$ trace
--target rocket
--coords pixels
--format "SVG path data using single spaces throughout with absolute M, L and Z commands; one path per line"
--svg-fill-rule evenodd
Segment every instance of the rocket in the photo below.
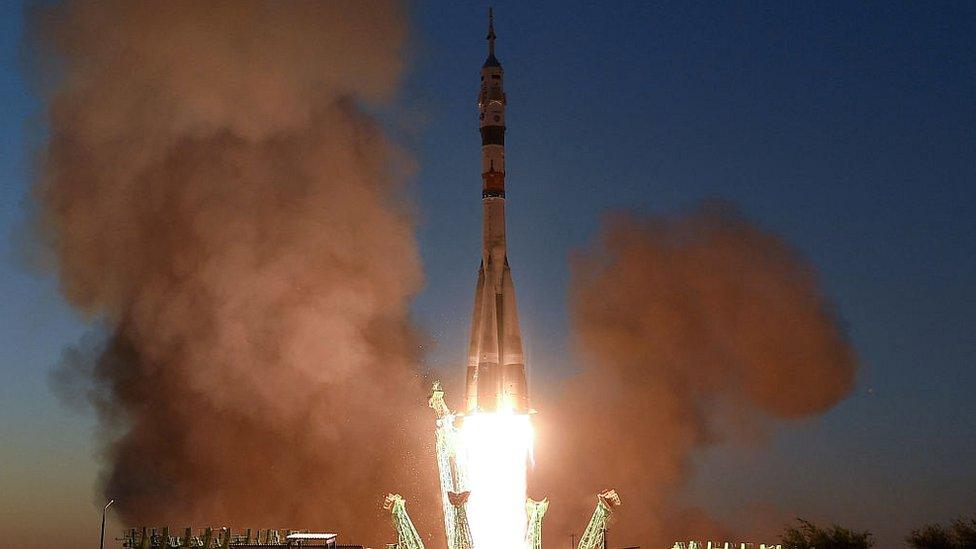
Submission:
M 466 375 L 466 394 L 465 413 L 500 412 L 529 413 L 529 402 L 514 286 L 506 251 L 505 208 L 505 115 L 506 97 L 503 85 L 503 70 L 495 54 L 495 36 L 492 13 L 489 8 L 488 54 L 481 70 L 481 83 L 477 101 L 482 145 L 482 193 L 483 213 L 481 262 L 478 271 Z

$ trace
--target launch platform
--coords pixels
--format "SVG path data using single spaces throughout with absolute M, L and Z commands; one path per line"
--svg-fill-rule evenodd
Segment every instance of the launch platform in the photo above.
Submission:
M 206 549 L 242 549 L 246 548 L 265 549 L 276 547 L 296 548 L 301 547 L 314 547 L 334 549 L 367 549 L 363 545 L 338 544 L 338 534 L 282 529 L 250 529 L 234 532 L 228 528 L 213 529 L 211 526 L 195 533 L 191 528 L 185 528 L 182 535 L 170 535 L 168 527 L 160 529 L 143 527 L 139 530 L 131 529 L 118 539 L 124 549 L 174 549 L 183 548 Z

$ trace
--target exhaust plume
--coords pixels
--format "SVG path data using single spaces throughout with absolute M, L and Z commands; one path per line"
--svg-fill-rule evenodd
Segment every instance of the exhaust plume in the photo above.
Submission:
M 592 246 L 576 254 L 571 263 L 570 302 L 574 340 L 582 359 L 583 371 L 568 381 L 559 397 L 537 417 L 539 436 L 537 455 L 538 491 L 554 501 L 546 539 L 561 539 L 581 529 L 594 495 L 606 487 L 616 488 L 624 502 L 612 531 L 613 543 L 665 547 L 677 540 L 734 534 L 710 519 L 705 511 L 682 506 L 678 493 L 692 474 L 691 459 L 696 451 L 732 438 L 747 436 L 754 441 L 769 421 L 798 418 L 823 413 L 852 390 L 857 358 L 817 282 L 812 266 L 780 238 L 764 231 L 726 207 L 716 205 L 673 217 L 610 216 Z
M 89 349 L 72 348 L 53 376 L 58 391 L 85 395 L 98 414 L 103 457 L 102 498 L 115 498 L 123 523 L 337 529 L 348 542 L 380 543 L 388 529 L 381 505 L 385 490 L 397 488 L 417 502 L 437 500 L 431 453 L 418 447 L 430 438 L 424 407 L 425 389 L 416 371 L 418 340 L 408 319 L 408 302 L 423 283 L 412 218 L 401 189 L 412 162 L 389 141 L 363 107 L 388 103 L 398 86 L 406 30 L 402 5 L 384 1 L 168 1 L 67 2 L 34 11 L 32 23 L 42 65 L 55 69 L 45 94 L 50 128 L 36 185 L 40 231 L 53 254 L 63 293 L 70 303 L 104 325 L 108 335 Z M 436 518 L 419 515 L 423 531 L 432 533 Z

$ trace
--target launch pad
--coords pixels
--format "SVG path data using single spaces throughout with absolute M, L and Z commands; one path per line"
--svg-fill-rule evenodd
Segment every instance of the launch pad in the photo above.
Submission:
M 547 497 L 537 501 L 525 496 L 525 462 L 529 455 L 518 451 L 503 458 L 522 460 L 521 469 L 487 464 L 487 460 L 471 461 L 471 454 L 485 453 L 490 446 L 499 444 L 503 438 L 520 440 L 519 428 L 526 428 L 531 436 L 529 414 L 496 413 L 503 430 L 498 437 L 490 436 L 473 441 L 463 435 L 464 428 L 458 423 L 485 420 L 487 415 L 464 418 L 452 412 L 445 403 L 441 382 L 434 382 L 428 404 L 436 414 L 436 455 L 439 473 L 445 530 L 449 549 L 542 549 L 542 522 L 549 505 Z M 613 489 L 598 494 L 596 507 L 576 549 L 606 549 L 607 527 L 614 507 L 621 505 L 620 498 Z M 481 538 L 474 537 L 469 502 L 474 492 L 479 489 L 496 490 L 490 485 L 479 486 L 470 479 L 478 474 L 472 467 L 488 468 L 488 480 L 511 487 L 511 477 L 521 475 L 514 484 L 517 489 L 507 498 L 487 498 L 489 505 L 482 509 L 475 508 L 472 513 L 482 513 L 486 523 L 494 528 L 481 533 Z M 398 494 L 388 494 L 383 508 L 391 511 L 393 525 L 397 535 L 397 543 L 388 545 L 390 549 L 425 549 L 422 539 L 408 515 L 405 500 Z M 519 498 L 518 506 L 512 506 L 512 498 Z M 500 531 L 507 525 L 509 532 Z

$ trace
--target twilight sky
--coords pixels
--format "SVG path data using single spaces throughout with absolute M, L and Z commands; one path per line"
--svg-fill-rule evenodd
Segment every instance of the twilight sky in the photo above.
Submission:
M 766 506 L 772 514 L 834 521 L 877 532 L 880 547 L 895 547 L 912 526 L 976 512 L 976 321 L 976 37 L 976 6 L 965 4 L 820 3 L 789 7 L 773 2 L 746 7 L 678 2 L 623 5 L 495 2 L 499 56 L 506 72 L 509 248 L 528 357 L 530 386 L 556 384 L 573 371 L 565 299 L 568 254 L 589 241 L 604 210 L 625 207 L 653 213 L 681 210 L 707 199 L 725 199 L 799 248 L 818 267 L 825 290 L 846 323 L 862 364 L 855 393 L 818 419 L 779 424 L 767 441 L 713 449 L 698 458 L 699 472 L 686 498 L 731 521 L 745 521 L 740 504 Z M 55 539 L 97 537 L 93 420 L 62 408 L 48 390 L 47 373 L 65 345 L 78 341 L 87 325 L 64 305 L 51 278 L 28 266 L 25 256 L 32 144 L 40 137 L 39 106 L 21 71 L 22 7 L 10 1 L 0 8 L 0 175 L 0 258 L 0 285 L 5 297 L 0 317 L 0 539 L 19 527 L 51 532 Z M 427 286 L 415 303 L 416 318 L 433 338 L 427 361 L 447 376 L 461 377 L 480 240 L 479 141 L 475 100 L 484 48 L 484 2 L 428 2 L 412 4 L 410 66 L 397 108 L 380 114 L 419 162 L 415 185 Z

